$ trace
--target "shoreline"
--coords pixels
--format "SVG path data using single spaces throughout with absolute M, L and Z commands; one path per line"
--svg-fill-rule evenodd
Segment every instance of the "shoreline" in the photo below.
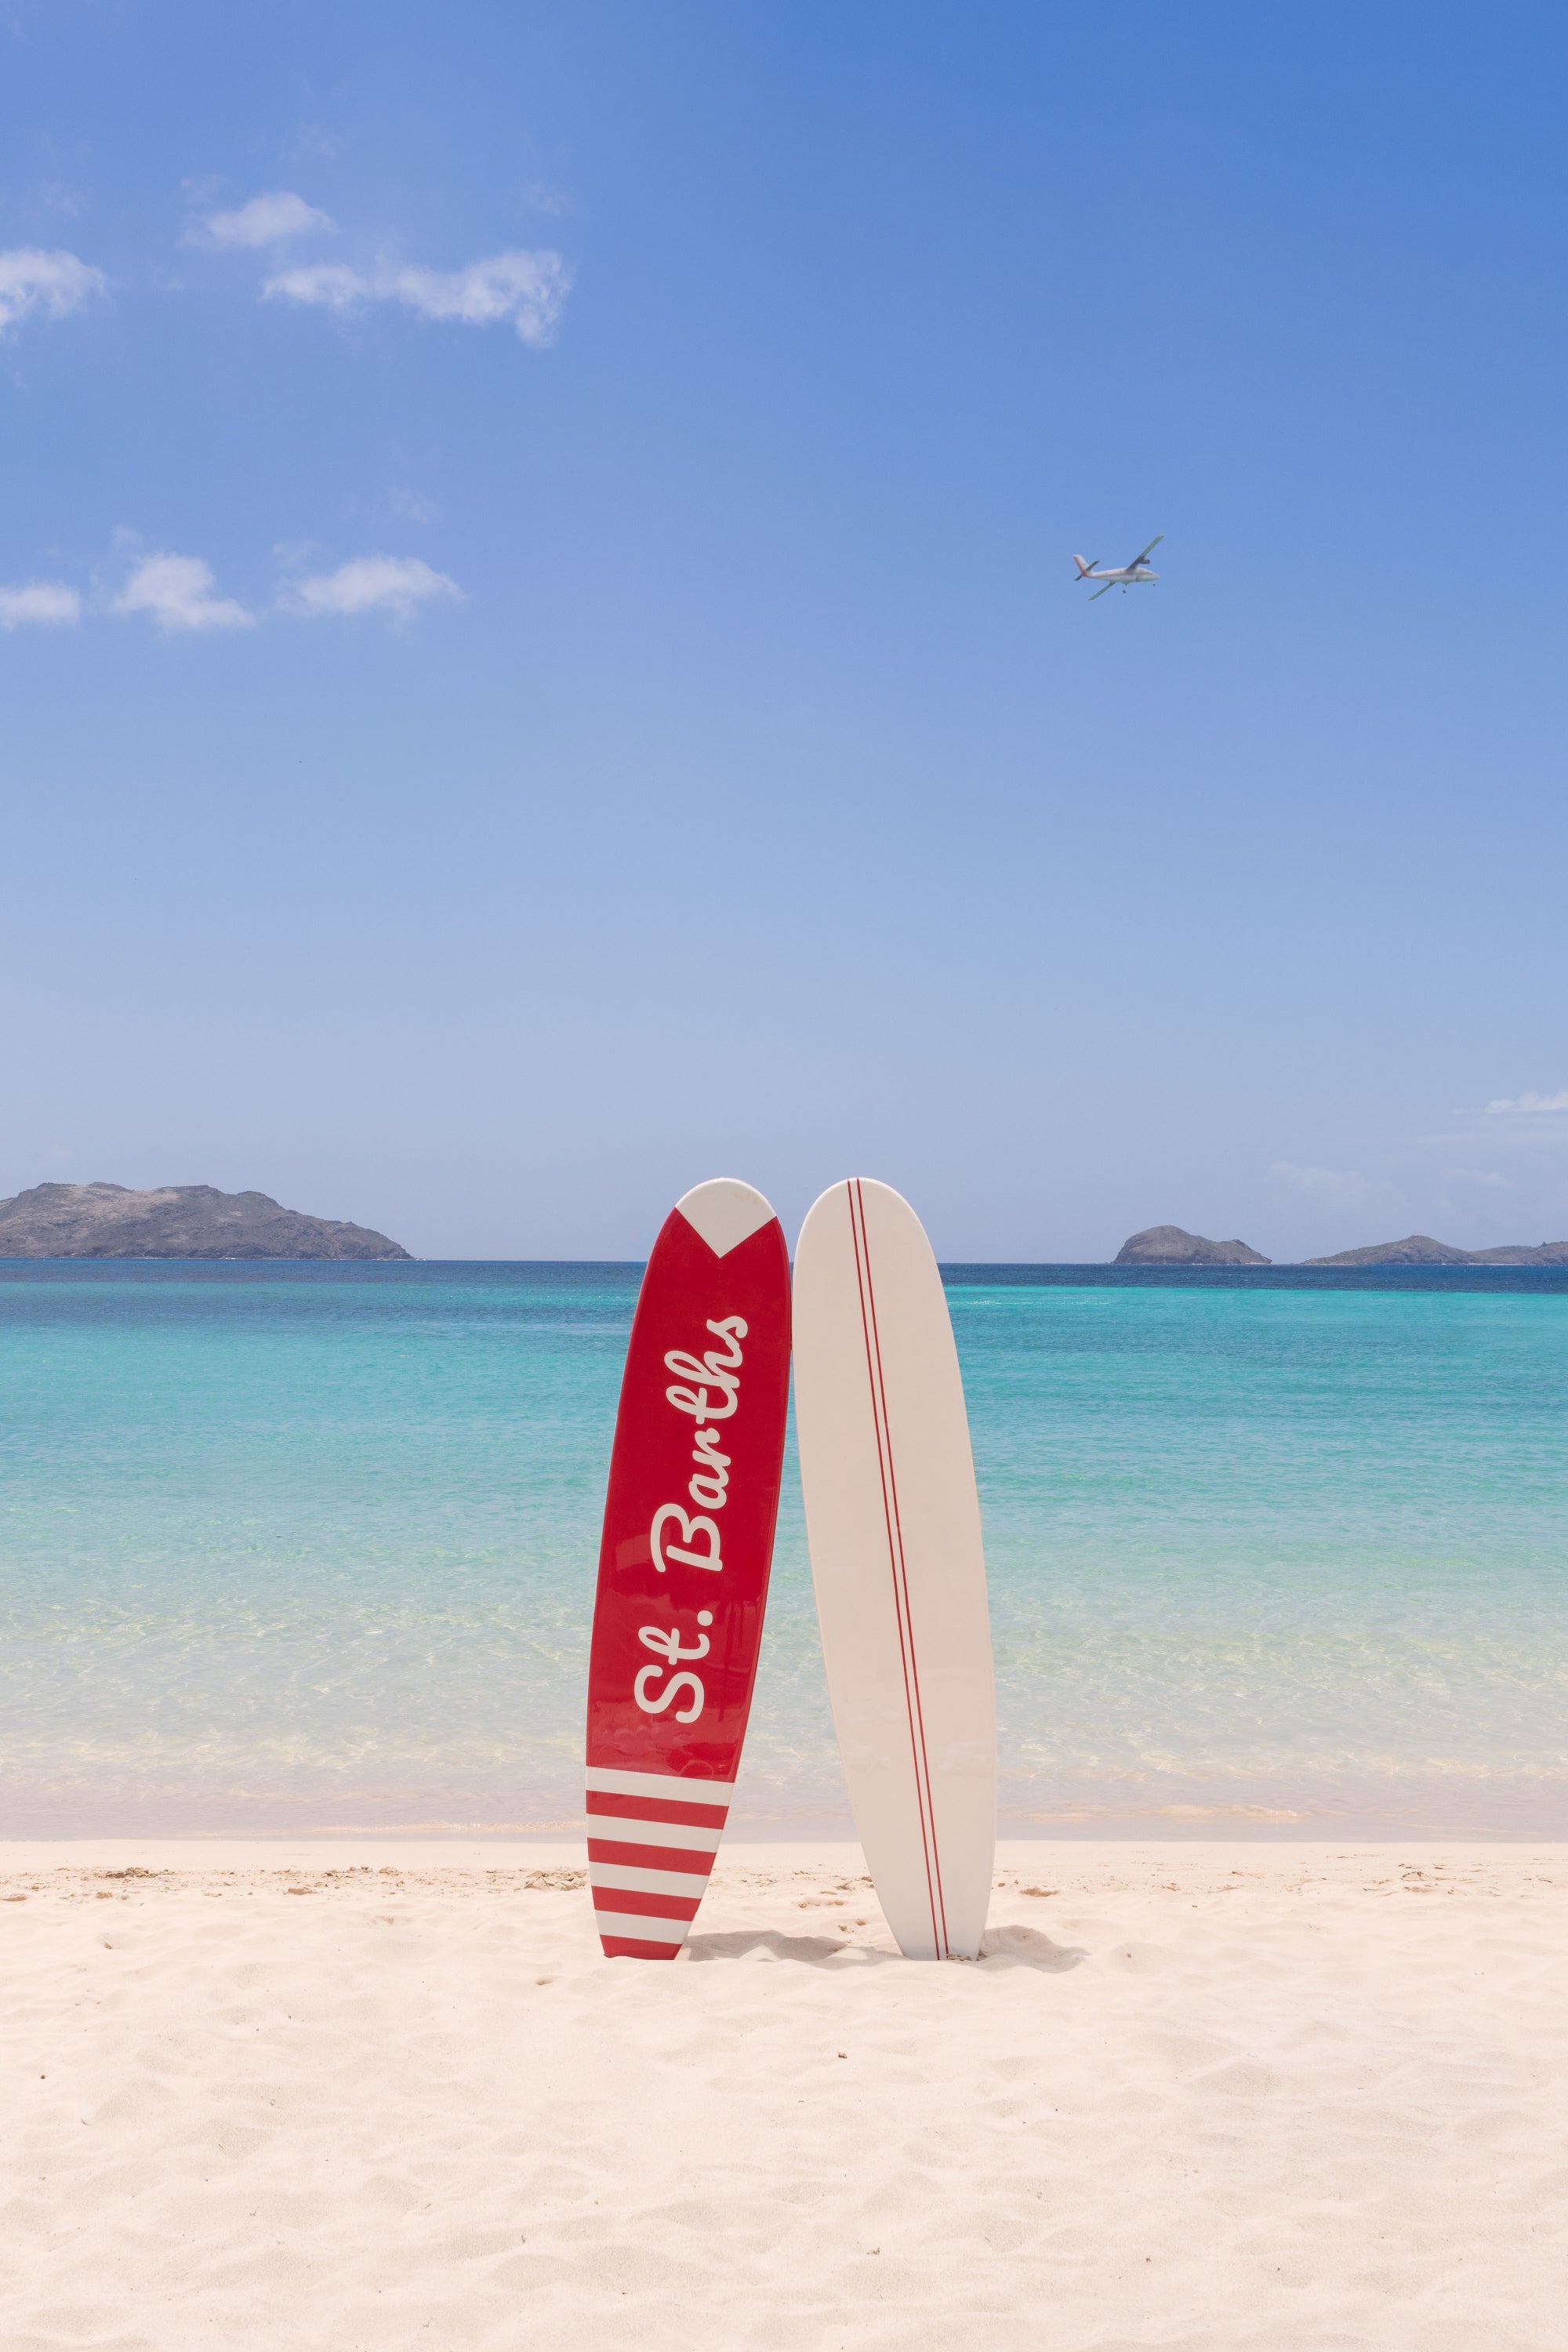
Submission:
M 1003 1811 L 998 1821 L 998 1848 L 1008 1845 L 1170 1849 L 1173 1853 L 1221 1843 L 1304 1851 L 1407 1844 L 1504 1853 L 1535 1847 L 1568 1846 L 1568 1805 L 1555 1791 L 1531 1809 L 1537 1819 L 1491 1826 L 1466 1821 L 1401 1821 L 1373 1807 L 1340 1815 L 1266 1806 L 1176 1805 L 1138 1811 L 1102 1807 L 1031 1814 Z M 333 1845 L 405 1845 L 488 1852 L 505 1847 L 581 1848 L 585 1832 L 580 1810 L 553 1818 L 521 1823 L 427 1816 L 412 1820 L 279 1822 L 251 1828 L 232 1822 L 150 1830 L 51 1828 L 0 1833 L 0 1855 L 56 1846 L 73 1852 L 147 1845 L 202 1853 L 226 1846 L 260 1849 L 289 1844 L 316 1852 Z M 847 1806 L 783 1820 L 736 1808 L 723 1848 L 837 1847 L 856 1843 Z
M 400 1868 L 496 1869 L 498 1857 L 514 1868 L 587 1866 L 583 1832 L 519 1836 L 470 1830 L 439 1833 L 367 1830 L 351 1833 L 300 1832 L 249 1836 L 221 1832 L 152 1837 L 85 1835 L 43 1839 L 0 1839 L 0 1879 L 19 1872 L 104 1867 L 132 1862 L 162 1873 L 281 1868 L 290 1862 L 341 1868 L 363 1861 L 393 1859 Z M 1235 1851 L 1256 1871 L 1271 1853 L 1281 1871 L 1326 1870 L 1330 1863 L 1384 1859 L 1419 1846 L 1428 1866 L 1436 1853 L 1461 1862 L 1568 1864 L 1568 1836 L 1530 1839 L 1448 1836 L 1431 1831 L 1403 1835 L 1309 1837 L 1260 1832 L 1214 1838 L 1090 1834 L 997 1838 L 998 1878 L 1057 1852 L 1079 1872 L 1139 1864 L 1153 1868 L 1181 1858 L 1192 1869 Z M 717 1862 L 741 1872 L 842 1866 L 851 1855 L 865 1868 L 858 1842 L 853 1839 L 751 1835 L 724 1840 Z

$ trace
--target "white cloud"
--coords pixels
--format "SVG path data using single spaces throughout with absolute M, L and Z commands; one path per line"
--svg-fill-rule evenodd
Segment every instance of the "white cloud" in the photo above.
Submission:
M 111 610 L 121 614 L 148 614 L 164 632 L 224 629 L 254 625 L 254 616 L 234 600 L 216 596 L 212 569 L 201 559 L 163 552 L 149 555 L 137 564 L 121 593 L 113 600 Z
M 1370 1180 L 1359 1171 L 1341 1171 L 1315 1166 L 1301 1166 L 1284 1160 L 1271 1164 L 1269 1175 L 1309 1195 L 1343 1206 L 1363 1202 L 1390 1189 L 1385 1181 Z
M 350 560 L 333 572 L 307 578 L 292 584 L 284 600 L 287 608 L 308 616 L 351 615 L 383 611 L 399 619 L 408 619 L 420 604 L 439 599 L 461 600 L 464 593 L 449 576 L 437 572 L 420 559 L 370 555 Z
M 429 320 L 480 325 L 510 320 L 523 341 L 541 347 L 552 341 L 572 279 L 563 257 L 556 252 L 515 250 L 496 255 L 451 272 L 387 266 L 368 276 L 342 264 L 313 265 L 281 272 L 266 280 L 264 299 L 282 299 L 344 313 L 374 302 L 394 301 Z
M 78 591 L 61 583 L 38 581 L 14 586 L 0 586 L 0 627 L 8 630 L 23 625 L 70 625 L 79 620 L 82 602 Z
M 565 264 L 558 253 L 513 251 L 447 273 L 407 268 L 393 273 L 390 285 L 394 298 L 429 319 L 486 325 L 510 319 L 524 341 L 545 341 L 554 328 L 569 283 Z
M 313 206 L 297 194 L 286 190 L 261 194 L 237 209 L 208 214 L 192 226 L 185 241 L 232 248 L 260 248 L 307 233 L 335 233 L 336 224 L 324 211 Z
M 1529 1090 L 1513 1098 L 1496 1098 L 1486 1106 L 1489 1114 L 1552 1112 L 1568 1111 L 1568 1089 L 1548 1096 Z
M 1498 1172 L 1463 1168 L 1452 1168 L 1442 1171 L 1444 1181 L 1463 1182 L 1489 1189 L 1519 1190 L 1518 1184 Z
M 282 298 L 345 312 L 378 298 L 375 288 L 360 272 L 344 264 L 317 264 L 291 269 L 268 279 L 263 289 L 264 299 Z
M 39 310 L 51 319 L 62 319 L 82 309 L 92 297 L 106 290 L 104 274 L 68 252 L 20 247 L 0 251 L 0 335 Z

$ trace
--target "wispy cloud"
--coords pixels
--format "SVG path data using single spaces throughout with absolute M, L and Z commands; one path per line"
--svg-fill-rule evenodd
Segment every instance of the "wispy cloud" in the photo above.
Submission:
M 211 633 L 251 628 L 267 616 L 218 592 L 212 566 L 203 558 L 161 551 L 127 557 L 132 565 L 118 590 L 96 593 L 89 600 L 67 582 L 41 580 L 0 586 L 0 633 L 22 626 L 75 625 L 88 611 L 124 617 L 145 616 L 165 634 Z M 429 604 L 467 601 L 457 581 L 419 558 L 376 553 L 354 557 L 334 569 L 285 580 L 269 612 L 314 618 L 381 614 L 402 624 Z M 307 543 L 274 550 L 286 572 L 300 572 L 321 550 Z M 115 534 L 121 546 L 135 547 L 135 534 L 128 530 Z
M 1444 1170 L 1442 1175 L 1444 1181 L 1460 1182 L 1482 1188 L 1515 1191 L 1520 1189 L 1517 1183 L 1496 1171 L 1457 1167 Z
M 1357 1171 L 1338 1171 L 1318 1166 L 1305 1166 L 1283 1160 L 1273 1163 L 1268 1171 L 1271 1178 L 1287 1183 L 1305 1194 L 1340 1205 L 1353 1205 L 1364 1202 L 1391 1189 L 1384 1180 L 1372 1180 Z
M 1560 1112 L 1568 1110 L 1568 1089 L 1551 1095 L 1545 1095 L 1528 1090 L 1516 1097 L 1493 1099 L 1486 1107 L 1488 1114 Z
M 536 211 L 549 216 L 561 216 L 571 210 L 571 198 L 564 191 L 549 182 L 540 180 L 526 184 L 521 192 L 525 202 Z
M 107 290 L 103 274 L 68 251 L 19 247 L 0 251 L 0 335 L 38 313 L 57 320 L 79 310 L 92 299 Z
M 334 233 L 337 226 L 331 216 L 291 191 L 274 191 L 259 194 L 236 209 L 212 212 L 191 223 L 184 242 L 222 247 L 258 249 L 309 233 Z
M 456 582 L 419 559 L 376 554 L 352 559 L 333 572 L 294 582 L 281 600 L 285 609 L 309 617 L 346 616 L 380 612 L 405 621 L 424 604 L 444 600 L 462 600 L 463 593 Z
M 38 202 L 45 208 L 68 217 L 78 217 L 88 209 L 89 199 L 85 191 L 68 183 L 57 181 L 44 183 L 38 189 Z
M 348 312 L 380 298 L 374 283 L 347 264 L 325 263 L 300 267 L 276 275 L 265 281 L 262 299 L 284 299 L 340 312 Z
M 212 631 L 254 625 L 255 616 L 236 601 L 215 594 L 216 582 L 210 566 L 200 558 L 161 552 L 146 556 L 134 568 L 123 589 L 112 601 L 110 609 L 121 615 L 147 614 L 165 633 Z
M 0 586 L 0 627 L 8 631 L 19 625 L 58 625 L 74 624 L 80 618 L 83 599 L 77 590 L 62 583 L 37 581 L 13 586 Z
M 556 252 L 515 250 L 498 254 L 450 272 L 384 266 L 367 275 L 342 264 L 309 265 L 278 273 L 264 282 L 264 299 L 285 299 L 346 314 L 379 302 L 394 302 L 429 320 L 482 326 L 509 320 L 523 341 L 540 348 L 552 341 L 572 278 L 563 257 Z

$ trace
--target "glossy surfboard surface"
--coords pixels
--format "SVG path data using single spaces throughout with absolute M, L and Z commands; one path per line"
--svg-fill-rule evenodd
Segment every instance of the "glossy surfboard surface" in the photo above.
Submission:
M 634 1318 L 611 1461 L 591 1649 L 586 1758 L 589 1874 L 597 1926 L 606 1955 L 673 1959 L 698 1908 L 725 1824 L 746 1729 L 763 1619 L 782 1469 L 790 1357 L 790 1276 L 784 1234 L 767 1201 L 748 1185 L 724 1178 L 695 1188 L 669 1213 L 650 1255 Z
M 831 1187 L 810 1210 L 797 1244 L 795 1275 L 795 1400 L 805 1514 L 829 1692 L 858 1832 L 882 1907 L 901 1949 L 910 1958 L 977 1958 L 985 1921 L 994 1863 L 995 1812 L 994 1694 L 981 1525 L 961 1376 L 942 1285 L 930 1244 L 910 1206 L 887 1185 L 858 1178 Z

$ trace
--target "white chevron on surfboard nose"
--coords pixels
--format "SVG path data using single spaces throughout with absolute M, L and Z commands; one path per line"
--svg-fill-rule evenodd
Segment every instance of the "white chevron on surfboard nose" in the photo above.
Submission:
M 774 1213 L 767 1200 L 752 1186 L 737 1179 L 712 1179 L 685 1193 L 674 1206 L 701 1236 L 717 1257 L 722 1257 L 773 1219 Z

